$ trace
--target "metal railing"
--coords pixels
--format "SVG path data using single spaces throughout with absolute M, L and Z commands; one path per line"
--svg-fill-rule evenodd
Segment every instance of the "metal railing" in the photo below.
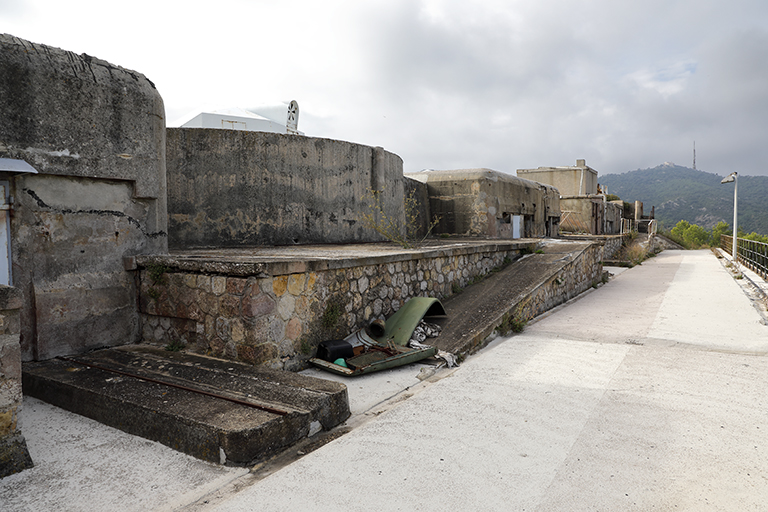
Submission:
M 657 234 L 658 225 L 657 220 L 653 219 L 649 222 L 648 229 L 648 234 L 652 236 Z
M 752 270 L 766 280 L 768 280 L 768 244 L 762 242 L 741 238 L 737 238 L 737 250 L 738 256 L 737 260 Z M 732 236 L 724 235 L 720 235 L 720 248 L 732 254 L 733 241 Z

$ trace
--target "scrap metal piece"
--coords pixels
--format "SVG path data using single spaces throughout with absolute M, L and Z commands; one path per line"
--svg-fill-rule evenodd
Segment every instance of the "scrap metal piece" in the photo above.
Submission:
M 426 297 L 414 297 L 407 302 L 395 313 L 386 321 L 384 335 L 373 338 L 380 344 L 386 344 L 387 340 L 391 340 L 395 345 L 406 346 L 412 334 L 422 319 L 427 316 L 446 316 L 445 309 L 438 299 Z

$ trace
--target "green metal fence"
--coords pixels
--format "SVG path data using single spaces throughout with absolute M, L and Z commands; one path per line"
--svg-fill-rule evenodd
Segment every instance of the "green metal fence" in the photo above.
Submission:
M 768 244 L 762 242 L 741 238 L 737 238 L 737 243 L 738 261 L 745 265 L 766 280 L 768 280 Z M 732 236 L 720 235 L 720 247 L 727 252 L 732 254 L 733 240 Z

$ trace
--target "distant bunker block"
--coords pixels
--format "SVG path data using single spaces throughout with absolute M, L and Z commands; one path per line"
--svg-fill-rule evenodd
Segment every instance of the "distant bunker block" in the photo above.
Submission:
M 170 128 L 167 135 L 168 203 L 170 234 L 169 246 L 173 249 L 283 245 L 322 243 L 353 243 L 383 241 L 380 235 L 364 226 L 360 219 L 370 211 L 368 200 L 363 197 L 375 190 L 381 199 L 382 209 L 387 216 L 404 224 L 402 162 L 400 157 L 383 149 L 334 140 L 273 133 L 201 128 Z
M 407 177 L 427 184 L 431 215 L 438 217 L 439 221 L 433 232 L 507 239 L 557 236 L 560 216 L 559 193 L 556 188 L 489 169 L 435 170 L 407 173 Z

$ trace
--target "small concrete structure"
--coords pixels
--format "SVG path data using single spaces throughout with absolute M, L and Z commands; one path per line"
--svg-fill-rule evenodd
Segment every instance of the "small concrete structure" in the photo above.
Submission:
M 535 169 L 519 169 L 516 171 L 518 177 L 551 185 L 558 189 L 561 196 L 585 196 L 598 193 L 597 171 L 586 165 L 585 159 L 578 159 L 575 166 L 547 167 L 539 167 Z
M 621 233 L 622 207 L 612 202 L 608 202 L 603 194 L 585 196 L 561 196 L 560 201 L 562 212 L 561 231 L 573 233 L 587 233 L 595 235 L 609 235 Z
M 352 243 L 380 241 L 384 238 L 374 231 L 366 228 L 360 220 L 369 211 L 369 204 L 364 197 L 370 191 L 378 191 L 383 211 L 391 218 L 404 223 L 403 199 L 402 158 L 383 149 L 335 140 L 271 133 L 189 128 L 167 129 L 168 208 L 171 249 L 235 247 L 324 243 Z
M 560 218 L 560 195 L 554 187 L 516 177 L 490 169 L 480 168 L 442 171 L 426 170 L 415 173 L 406 173 L 406 177 L 425 183 L 428 191 L 430 215 L 438 217 L 439 221 L 434 230 L 437 235 L 442 233 L 508 239 L 542 237 L 557 237 Z

